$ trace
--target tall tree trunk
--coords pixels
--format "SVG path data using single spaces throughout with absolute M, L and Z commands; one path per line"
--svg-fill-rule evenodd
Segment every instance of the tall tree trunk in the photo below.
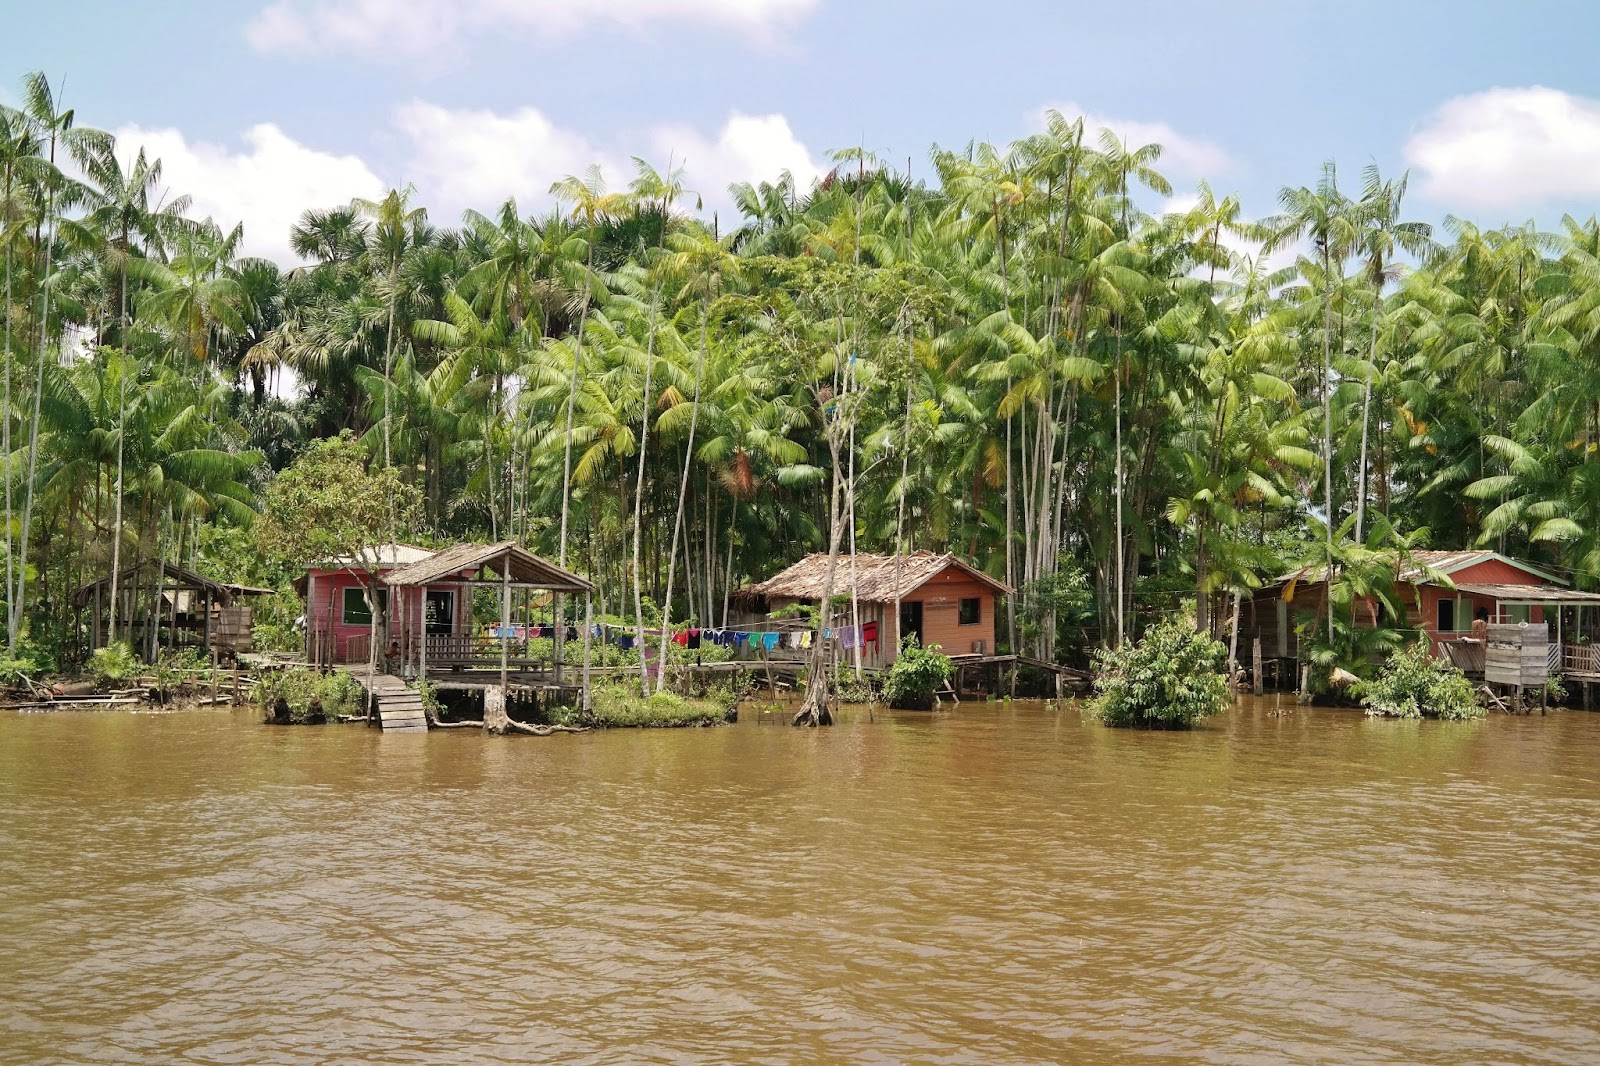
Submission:
M 640 654 L 640 673 L 641 691 L 644 696 L 649 696 L 648 666 L 644 652 L 646 647 L 642 601 L 643 583 L 640 564 L 642 553 L 642 511 L 652 398 L 654 346 L 660 290 L 659 284 L 652 294 L 651 312 L 647 334 L 646 366 L 642 397 L 641 427 L 634 502 L 632 568 L 636 630 L 636 644 Z
M 1381 305 L 1381 291 L 1376 285 L 1373 292 L 1372 324 L 1369 349 L 1369 364 L 1365 376 L 1362 417 L 1362 429 L 1357 484 L 1356 540 L 1358 544 L 1364 543 L 1364 525 L 1366 505 L 1370 411 L 1373 387 L 1372 378 L 1376 363 Z
M 45 366 L 49 347 L 49 330 L 50 276 L 53 263 L 54 219 L 54 186 L 53 181 L 47 198 L 46 217 L 48 223 L 45 236 L 43 279 L 41 283 L 41 314 L 39 358 L 35 382 L 29 439 L 29 457 L 16 581 L 16 593 L 9 613 L 8 646 L 14 654 L 20 635 L 20 627 L 26 590 L 28 548 L 34 507 L 41 405 Z M 54 164 L 54 136 L 52 136 L 51 163 Z
M 689 433 L 680 481 L 680 488 L 668 561 L 666 590 L 662 605 L 662 637 L 660 649 L 661 668 L 657 679 L 656 692 L 663 691 L 666 675 L 665 666 L 670 639 L 671 597 L 673 589 L 678 543 L 682 530 L 689 475 L 693 458 L 707 345 L 710 301 L 705 299 L 702 311 L 702 324 Z

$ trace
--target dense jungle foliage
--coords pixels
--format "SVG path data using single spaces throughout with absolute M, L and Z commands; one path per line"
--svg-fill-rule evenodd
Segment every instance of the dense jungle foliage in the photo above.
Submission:
M 1600 567 L 1600 222 L 1487 229 L 1450 217 L 1439 232 L 1406 217 L 1406 182 L 1369 168 L 1353 182 L 1330 165 L 1259 214 L 1203 185 L 1174 212 L 1157 145 L 1130 145 L 1054 113 L 1044 131 L 1008 146 L 934 147 L 931 178 L 914 180 L 859 148 L 836 153 L 836 168 L 810 189 L 789 180 L 733 187 L 739 219 L 697 218 L 687 173 L 638 162 L 634 175 L 575 174 L 550 190 L 557 206 L 533 212 L 513 201 L 439 220 L 406 188 L 375 202 L 310 204 L 292 236 L 299 266 L 240 257 L 241 232 L 195 216 L 152 158 L 85 125 L 33 74 L 18 109 L 0 108 L 0 247 L 3 251 L 0 424 L 7 655 L 65 663 L 82 652 L 71 592 L 89 578 L 161 558 L 219 577 L 285 589 L 299 562 L 258 543 L 256 528 L 273 477 L 319 440 L 349 432 L 408 496 L 393 533 L 400 540 L 515 539 L 597 580 L 602 614 L 720 622 L 731 590 L 841 536 L 842 550 L 953 549 L 1017 589 L 999 618 L 1002 644 L 1051 660 L 1130 636 L 1191 600 L 1199 627 L 1223 633 L 1231 599 L 1296 564 L 1332 565 L 1346 590 L 1380 587 L 1411 548 L 1485 544 L 1570 571 L 1583 586 Z M 282 635 L 299 608 L 289 593 L 259 619 Z

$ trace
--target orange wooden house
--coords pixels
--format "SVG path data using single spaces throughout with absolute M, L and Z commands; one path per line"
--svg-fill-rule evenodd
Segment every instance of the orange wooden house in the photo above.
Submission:
M 868 668 L 884 668 L 894 663 L 903 635 L 915 634 L 924 646 L 937 646 L 950 656 L 994 655 L 997 599 L 1010 593 L 1007 586 L 950 553 L 915 552 L 899 555 L 860 553 L 839 555 L 833 582 L 833 596 L 849 597 L 853 582 L 862 627 L 872 626 L 875 636 L 864 646 L 862 664 Z M 737 595 L 748 617 L 756 619 L 797 603 L 816 604 L 824 597 L 829 556 L 816 552 L 763 582 L 741 588 Z M 846 606 L 839 624 L 849 626 L 854 621 Z

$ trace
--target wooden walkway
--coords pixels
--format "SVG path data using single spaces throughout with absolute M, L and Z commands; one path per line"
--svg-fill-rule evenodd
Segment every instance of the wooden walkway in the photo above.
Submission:
M 380 726 L 384 731 L 399 732 L 427 731 L 428 726 L 421 694 L 417 691 L 406 686 L 400 678 L 383 674 L 371 677 L 363 673 L 353 673 L 354 678 L 376 698 Z

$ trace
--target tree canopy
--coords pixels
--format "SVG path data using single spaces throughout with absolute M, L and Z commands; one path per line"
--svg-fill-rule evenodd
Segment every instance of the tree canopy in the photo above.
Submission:
M 843 550 L 953 549 L 1017 590 L 999 622 L 1004 645 L 1049 659 L 1078 656 L 1187 608 L 1203 630 L 1222 631 L 1228 601 L 1297 564 L 1328 560 L 1351 581 L 1417 548 L 1489 545 L 1594 584 L 1600 561 L 1600 221 L 1568 217 L 1551 233 L 1527 224 L 1490 230 L 1451 216 L 1439 232 L 1408 217 L 1405 179 L 1368 168 L 1353 185 L 1331 164 L 1258 213 L 1202 184 L 1188 209 L 1165 212 L 1160 146 L 1126 144 L 1065 114 L 1013 145 L 931 149 L 932 175 L 916 180 L 856 148 L 808 189 L 789 176 L 730 189 L 741 216 L 732 226 L 691 212 L 690 173 L 640 162 L 626 186 L 595 168 L 557 183 L 547 211 L 508 201 L 449 220 L 431 215 L 409 187 L 372 202 L 308 205 L 291 238 L 304 263 L 291 268 L 239 255 L 242 232 L 195 216 L 188 199 L 164 187 L 160 162 L 78 123 L 34 74 L 18 108 L 0 108 L 0 232 L 4 277 L 0 438 L 8 641 L 82 647 L 66 593 L 87 577 L 155 559 L 202 561 L 212 528 L 252 529 L 264 547 L 310 560 L 370 538 L 514 539 L 596 580 L 600 612 L 644 620 L 643 604 L 710 625 L 726 618 L 730 591 L 840 537 Z M 1337 639 L 1340 601 L 1331 596 L 1324 628 Z

